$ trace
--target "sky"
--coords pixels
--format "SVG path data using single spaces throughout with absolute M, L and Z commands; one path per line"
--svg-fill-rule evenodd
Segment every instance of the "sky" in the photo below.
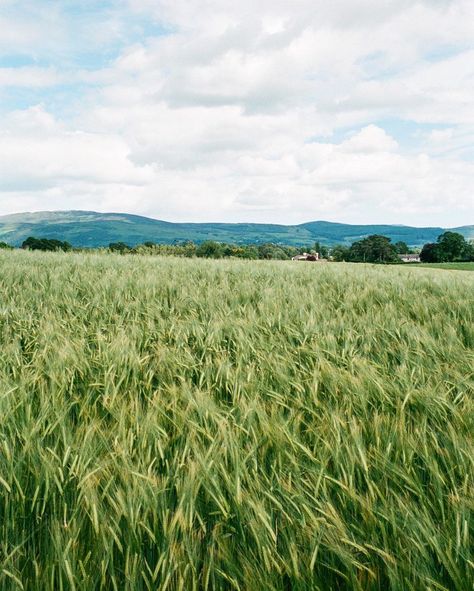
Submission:
M 23 211 L 80 209 L 134 213 L 172 221 L 266 222 L 291 224 L 320 219 L 350 223 L 389 223 L 451 227 L 474 223 L 474 0 L 183 0 L 0 0 L 0 215 Z

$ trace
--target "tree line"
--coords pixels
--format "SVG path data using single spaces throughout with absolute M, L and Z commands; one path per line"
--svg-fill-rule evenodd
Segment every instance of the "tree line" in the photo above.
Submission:
M 198 244 L 191 241 L 180 242 L 175 244 L 162 244 L 147 242 L 132 247 L 124 242 L 111 242 L 107 249 L 96 249 L 121 254 L 148 254 L 208 258 L 237 258 L 253 260 L 261 259 L 270 260 L 287 260 L 304 252 L 319 253 L 320 258 L 338 261 L 392 264 L 401 262 L 399 255 L 417 252 L 402 241 L 392 243 L 391 239 L 382 235 L 372 235 L 354 242 L 351 246 L 341 245 L 329 247 L 318 242 L 300 247 L 272 243 L 256 244 L 231 244 L 208 240 Z M 468 241 L 459 233 L 448 231 L 439 236 L 436 243 L 425 244 L 419 253 L 421 261 L 431 263 L 441 262 L 474 261 L 474 242 Z M 22 244 L 21 248 L 30 250 L 51 251 L 90 251 L 91 249 L 74 249 L 70 242 L 47 238 L 28 237 Z M 12 247 L 4 242 L 0 242 L 0 249 L 11 249 Z
M 379 235 L 373 235 L 353 243 L 350 247 L 338 245 L 332 248 L 331 253 L 333 260 L 353 262 L 386 263 L 400 262 L 399 254 L 416 254 L 415 250 L 409 248 L 405 242 L 392 243 L 390 238 Z M 421 262 L 433 263 L 444 262 L 474 261 L 474 245 L 472 241 L 468 242 L 461 234 L 450 231 L 446 231 L 438 237 L 437 242 L 425 244 L 419 253 Z
M 254 244 L 233 244 L 218 242 L 210 239 L 199 244 L 189 241 L 172 244 L 158 244 L 150 242 L 131 247 L 122 242 L 118 242 L 109 244 L 109 251 L 125 254 L 146 254 L 171 255 L 178 256 L 220 259 L 221 258 L 238 258 L 252 260 L 262 259 L 267 260 L 288 260 L 295 256 L 304 252 L 323 252 L 329 257 L 329 249 L 317 243 L 300 247 L 272 243 Z

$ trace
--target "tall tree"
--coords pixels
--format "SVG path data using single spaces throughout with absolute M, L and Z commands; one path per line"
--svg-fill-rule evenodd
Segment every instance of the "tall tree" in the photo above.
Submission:
M 410 253 L 410 249 L 406 242 L 402 241 L 397 241 L 394 245 L 396 249 L 398 254 L 406 254 Z
M 447 231 L 438 237 L 438 244 L 440 255 L 443 261 L 450 262 L 463 259 L 468 244 L 465 239 L 461 234 L 451 231 Z
M 350 247 L 343 245 L 336 245 L 331 249 L 330 254 L 333 260 L 337 262 L 350 261 Z
M 355 262 L 364 262 L 381 263 L 394 262 L 398 261 L 398 257 L 396 247 L 391 243 L 391 239 L 381 235 L 371 235 L 364 239 L 353 243 L 350 249 L 350 259 Z
M 420 255 L 420 260 L 423 262 L 430 263 L 441 262 L 441 255 L 438 243 L 428 243 L 423 246 Z

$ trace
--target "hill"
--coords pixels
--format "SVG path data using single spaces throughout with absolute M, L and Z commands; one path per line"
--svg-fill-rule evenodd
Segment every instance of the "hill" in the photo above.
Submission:
M 0 239 L 18 247 L 29 236 L 53 238 L 67 241 L 77 247 L 92 247 L 107 246 L 110 242 L 123 241 L 130 245 L 151 241 L 158 243 L 173 243 L 178 241 L 191 240 L 198 243 L 209 239 L 236 244 L 272 242 L 293 245 L 304 245 L 318 241 L 325 245 L 342 244 L 349 244 L 370 234 L 382 234 L 391 238 L 394 242 L 402 240 L 413 246 L 420 246 L 427 242 L 433 242 L 445 229 L 438 227 L 427 227 L 421 228 L 397 225 L 353 225 L 321 221 L 310 222 L 297 225 L 288 225 L 245 223 L 173 223 L 141 216 L 121 213 L 100 213 L 88 211 L 55 211 L 51 212 L 21 213 L 0 217 Z M 468 238 L 474 238 L 474 225 L 454 229 Z

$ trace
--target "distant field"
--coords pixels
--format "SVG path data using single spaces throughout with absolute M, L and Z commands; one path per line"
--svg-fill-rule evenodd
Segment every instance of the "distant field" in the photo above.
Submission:
M 55 590 L 321 590 L 471 590 L 474 584 L 472 527 L 474 458 L 474 275 L 398 267 L 166 259 L 104 255 L 46 254 L 14 251 L 0 254 L 0 590 Z
M 436 268 L 451 270 L 457 270 L 474 271 L 474 262 L 460 262 L 458 263 L 423 263 L 416 265 L 421 267 Z

